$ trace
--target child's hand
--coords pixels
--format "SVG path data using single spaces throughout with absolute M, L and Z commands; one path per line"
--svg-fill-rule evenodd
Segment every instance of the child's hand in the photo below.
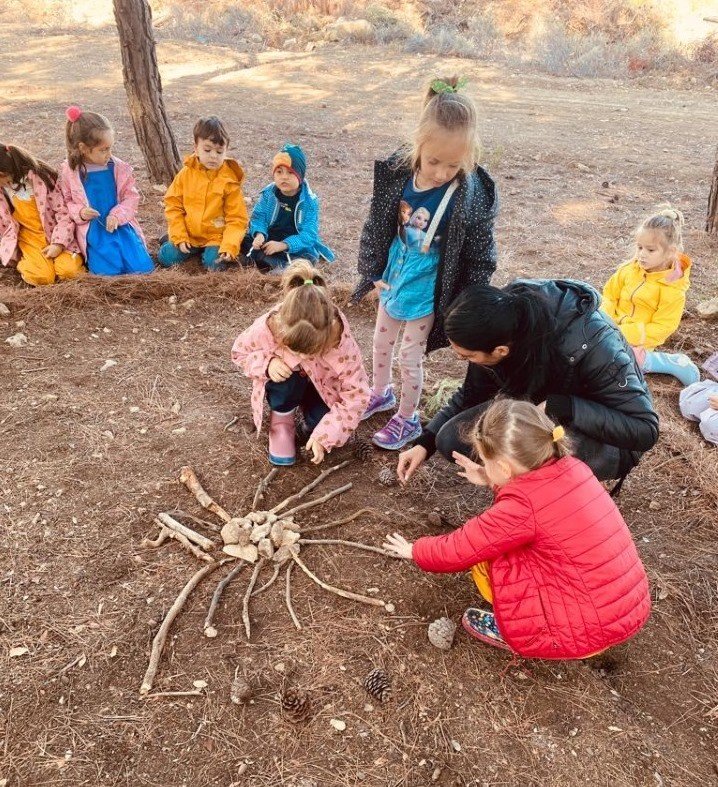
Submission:
M 489 486 L 489 481 L 484 468 L 459 452 L 455 451 L 452 454 L 455 461 L 464 471 L 457 474 L 463 477 L 473 484 L 480 486 Z
M 50 259 L 54 259 L 60 255 L 64 250 L 64 246 L 60 244 L 50 244 L 42 250 L 42 254 L 45 258 Z
M 400 453 L 397 468 L 397 476 L 402 484 L 407 483 L 425 460 L 427 456 L 427 451 L 423 446 L 416 445 L 410 449 Z
M 180 251 L 181 252 L 185 254 L 189 254 L 191 252 L 191 248 L 188 242 L 182 242 L 178 244 L 177 243 L 177 247 Z
M 269 377 L 273 382 L 278 383 L 283 382 L 291 376 L 292 370 L 283 360 L 275 356 L 270 361 L 268 365 L 267 372 Z
M 400 533 L 386 535 L 382 548 L 386 551 L 393 557 L 408 560 L 412 559 L 413 542 L 408 542 Z
M 85 221 L 90 221 L 94 219 L 99 217 L 99 212 L 95 210 L 90 207 L 86 207 L 81 209 L 80 213 L 80 217 Z
M 228 263 L 233 262 L 235 258 L 227 252 L 223 252 L 218 255 L 218 262 Z
M 108 232 L 113 233 L 117 229 L 119 225 L 119 221 L 117 217 L 113 215 L 109 215 L 106 220 L 105 227 Z
M 265 236 L 259 232 L 254 238 L 252 244 L 252 248 L 257 250 L 261 248 L 265 242 Z
M 313 454 L 311 462 L 315 464 L 320 464 L 325 457 L 325 448 L 312 436 L 307 442 L 305 447 L 307 451 Z
M 709 405 L 710 408 L 718 410 L 718 394 L 716 394 L 708 397 L 708 401 Z
M 278 254 L 285 251 L 289 248 L 286 243 L 274 241 L 267 241 L 263 246 L 263 250 L 265 254 L 270 255 Z

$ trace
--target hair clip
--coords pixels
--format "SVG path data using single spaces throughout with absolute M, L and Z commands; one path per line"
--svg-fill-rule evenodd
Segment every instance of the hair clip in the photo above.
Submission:
M 79 106 L 73 105 L 68 107 L 65 112 L 67 120 L 74 123 L 79 119 L 82 114 L 82 110 Z
M 455 86 L 450 85 L 442 80 L 438 79 L 432 81 L 430 87 L 435 94 L 453 93 L 457 93 L 468 84 L 468 79 L 463 77 L 457 81 Z
M 559 425 L 554 428 L 552 432 L 552 441 L 557 442 L 561 440 L 565 437 L 565 431 L 563 426 Z

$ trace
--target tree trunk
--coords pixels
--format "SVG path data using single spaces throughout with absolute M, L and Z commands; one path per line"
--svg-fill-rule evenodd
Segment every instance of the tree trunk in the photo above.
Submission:
M 138 143 L 146 160 L 151 180 L 156 183 L 170 184 L 181 165 L 179 153 L 164 107 L 161 80 L 157 64 L 155 42 L 153 33 L 151 9 L 147 0 L 113 0 L 114 13 L 120 39 L 124 82 L 128 100 L 128 105 Z
M 706 232 L 713 234 L 718 234 L 718 147 L 716 150 L 716 161 L 714 167 L 712 180 L 708 204 L 708 209 L 706 221 Z

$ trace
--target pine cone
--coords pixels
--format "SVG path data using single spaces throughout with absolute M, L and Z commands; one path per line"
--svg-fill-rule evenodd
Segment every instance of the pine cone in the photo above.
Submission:
M 374 449 L 373 445 L 370 441 L 363 439 L 357 441 L 356 445 L 353 448 L 354 457 L 363 462 L 370 461 L 374 453 Z
M 392 691 L 391 680 L 387 674 L 381 668 L 375 668 L 369 672 L 364 680 L 363 685 L 365 689 L 369 694 L 380 702 L 385 703 L 390 699 Z
M 397 484 L 397 478 L 395 472 L 391 468 L 387 467 L 383 467 L 380 471 L 378 477 L 379 482 L 383 485 L 388 486 L 393 486 Z
M 281 705 L 283 713 L 286 719 L 295 724 L 306 722 L 311 714 L 311 703 L 308 694 L 300 689 L 290 687 L 283 692 L 281 696 Z
M 432 622 L 428 628 L 428 638 L 432 645 L 443 650 L 449 650 L 452 646 L 457 626 L 450 618 L 442 617 Z

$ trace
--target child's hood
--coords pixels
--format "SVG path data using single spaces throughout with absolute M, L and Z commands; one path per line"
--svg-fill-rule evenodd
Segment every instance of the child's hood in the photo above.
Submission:
M 637 276 L 676 288 L 685 292 L 690 288 L 690 274 L 692 266 L 692 261 L 685 253 L 680 253 L 673 266 L 667 272 L 666 270 L 647 273 L 637 260 L 633 260 L 631 264 Z
M 237 160 L 230 158 L 226 158 L 221 166 L 217 171 L 217 175 L 230 180 L 234 179 L 240 184 L 244 181 L 244 170 Z M 200 162 L 196 154 L 193 153 L 185 157 L 183 164 L 190 169 L 200 172 L 208 171 Z

